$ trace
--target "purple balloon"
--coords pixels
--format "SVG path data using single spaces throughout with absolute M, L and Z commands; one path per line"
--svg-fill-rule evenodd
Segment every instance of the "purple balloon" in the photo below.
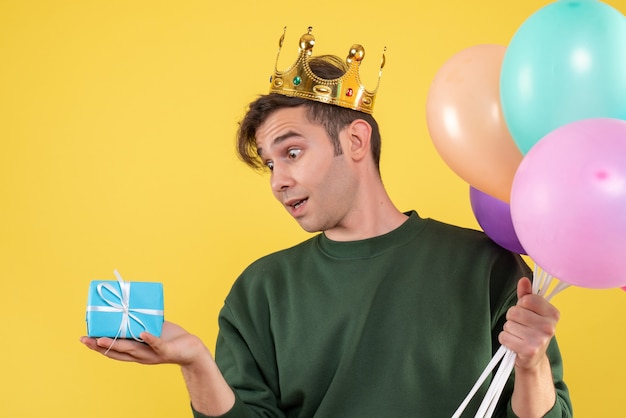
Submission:
M 517 170 L 513 183 L 510 204 L 513 223 L 520 241 L 530 257 L 544 270 L 563 282 L 587 288 L 613 288 L 626 286 L 626 121 L 608 118 L 579 120 L 560 127 L 545 136 L 530 149 Z
M 499 245 L 513 252 L 521 254 L 526 254 L 526 253 L 517 236 L 512 222 L 509 204 L 470 186 L 470 200 L 472 209 L 476 219 L 486 235 Z

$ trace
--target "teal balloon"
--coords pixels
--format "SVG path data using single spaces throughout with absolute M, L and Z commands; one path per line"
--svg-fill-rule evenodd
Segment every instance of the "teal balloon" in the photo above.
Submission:
M 517 146 L 524 155 L 543 137 L 558 127 L 582 119 L 603 117 L 619 119 L 626 119 L 626 17 L 616 9 L 600 1 L 588 0 L 560 0 L 543 7 L 529 17 L 515 33 L 504 56 L 500 77 L 500 92 L 501 106 L 507 127 Z

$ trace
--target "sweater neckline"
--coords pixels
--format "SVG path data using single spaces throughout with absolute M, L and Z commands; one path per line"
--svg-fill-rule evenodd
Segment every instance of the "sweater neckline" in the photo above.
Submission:
M 415 238 L 425 226 L 426 221 L 419 216 L 415 210 L 404 213 L 409 217 L 399 227 L 385 234 L 378 236 L 361 240 L 351 241 L 335 241 L 330 239 L 323 233 L 317 236 L 317 244 L 320 250 L 331 258 L 342 259 L 365 259 L 378 256 Z

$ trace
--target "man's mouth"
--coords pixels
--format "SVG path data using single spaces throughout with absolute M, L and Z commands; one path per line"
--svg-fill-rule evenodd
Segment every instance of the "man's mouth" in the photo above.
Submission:
M 309 199 L 304 199 L 302 200 L 301 200 L 294 202 L 289 205 L 290 206 L 294 209 L 297 209 L 305 203 Z

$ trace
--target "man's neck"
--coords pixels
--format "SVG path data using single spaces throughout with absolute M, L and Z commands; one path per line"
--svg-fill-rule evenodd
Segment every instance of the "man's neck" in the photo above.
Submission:
M 397 208 L 383 189 L 383 193 L 380 193 L 365 200 L 365 204 L 359 206 L 349 213 L 341 224 L 331 229 L 323 232 L 330 239 L 336 241 L 352 241 L 370 238 L 385 234 L 397 228 L 405 222 L 408 217 Z

